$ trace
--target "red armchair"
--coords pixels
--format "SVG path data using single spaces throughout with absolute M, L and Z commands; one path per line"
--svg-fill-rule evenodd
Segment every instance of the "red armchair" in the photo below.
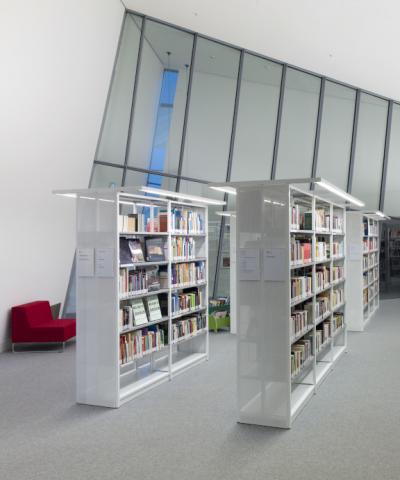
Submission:
M 11 312 L 12 328 L 12 349 L 14 352 L 14 345 L 20 343 L 61 343 L 64 350 L 66 341 L 76 336 L 76 319 L 53 319 L 49 301 L 36 301 L 13 307 Z

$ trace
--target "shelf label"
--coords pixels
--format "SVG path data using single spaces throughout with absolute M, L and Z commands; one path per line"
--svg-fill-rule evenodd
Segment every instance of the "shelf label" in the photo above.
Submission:
M 264 250 L 263 261 L 263 271 L 264 281 L 272 281 L 281 282 L 285 281 L 288 275 L 288 272 L 285 260 L 285 249 L 280 247 L 275 248 L 268 248 Z
M 260 266 L 260 249 L 256 248 L 239 248 L 239 280 L 244 281 L 255 281 L 260 280 L 261 275 Z
M 114 248 L 107 248 L 97 248 L 95 253 L 96 275 L 98 277 L 114 277 Z
M 80 277 L 94 277 L 94 248 L 77 248 L 77 275 Z

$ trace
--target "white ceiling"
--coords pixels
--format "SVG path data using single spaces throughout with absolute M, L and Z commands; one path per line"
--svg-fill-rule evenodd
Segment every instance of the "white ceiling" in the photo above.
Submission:
M 400 2 L 391 0 L 280 0 L 124 0 L 126 7 L 131 9 L 254 51 L 397 100 L 400 100 L 400 66 L 398 50 L 400 43 Z

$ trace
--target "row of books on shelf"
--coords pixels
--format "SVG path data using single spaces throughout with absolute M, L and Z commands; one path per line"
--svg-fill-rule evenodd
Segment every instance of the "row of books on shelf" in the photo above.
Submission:
M 118 217 L 118 229 L 120 233 L 128 234 L 141 233 L 147 233 L 168 232 L 168 214 L 164 211 L 159 211 L 159 207 L 142 207 L 143 213 L 120 214 Z
M 375 238 L 364 238 L 363 241 L 363 249 L 364 253 L 368 253 L 370 251 L 376 250 L 378 247 L 378 239 L 374 237 Z
M 313 224 L 312 211 L 305 211 L 297 204 L 291 206 L 291 213 L 290 224 L 292 230 L 314 230 Z M 331 227 L 330 222 L 330 215 L 327 210 L 318 207 L 315 211 L 315 229 L 329 232 Z M 332 222 L 332 229 L 336 232 L 342 232 L 344 228 L 344 221 L 342 216 L 333 215 Z
M 160 350 L 165 346 L 167 338 L 166 332 L 157 325 L 133 332 L 127 333 L 120 336 L 120 364 L 122 365 L 141 358 L 145 355 Z
M 120 262 L 122 264 L 129 264 L 133 263 L 165 261 L 168 257 L 168 245 L 164 238 L 158 237 L 145 238 L 144 241 L 138 238 L 131 239 L 123 238 L 119 238 Z
M 292 312 L 290 319 L 290 335 L 291 339 L 303 334 L 307 331 L 310 326 L 309 322 L 309 318 L 308 311 L 304 310 L 296 310 Z
M 195 239 L 191 237 L 173 237 L 172 240 L 171 250 L 173 259 L 177 260 L 194 259 L 196 256 L 195 243 Z
M 334 282 L 341 280 L 344 276 L 345 271 L 344 270 L 344 266 L 340 266 L 334 265 L 336 266 L 332 266 L 331 271 L 331 281 Z
M 192 289 L 192 290 L 179 294 L 172 294 L 171 299 L 171 311 L 172 315 L 175 315 L 187 312 L 191 310 L 197 309 L 203 305 L 203 292 L 198 289 Z
M 312 294 L 312 275 L 306 276 L 291 277 L 291 296 L 292 300 Z
M 323 267 L 317 267 L 317 269 L 315 275 L 316 285 L 316 289 L 319 290 L 326 287 L 330 284 L 330 274 L 329 269 L 325 266 L 321 266 Z
M 298 374 L 301 370 L 304 364 L 313 358 L 313 332 L 310 332 L 306 337 L 299 340 L 291 346 L 291 373 L 292 377 Z M 326 320 L 317 327 L 315 331 L 315 343 L 316 353 L 320 352 L 322 348 L 329 340 L 335 332 L 344 326 L 344 317 L 342 313 L 337 313 L 333 315 L 332 323 L 330 320 Z
M 197 262 L 177 264 L 172 265 L 171 272 L 171 280 L 173 285 L 189 284 L 192 283 L 202 282 L 206 280 L 206 269 L 204 260 Z
M 157 321 L 162 319 L 162 313 L 159 299 L 157 295 L 152 295 L 144 299 L 135 299 L 131 301 L 129 305 L 122 306 L 119 310 L 119 321 L 120 331 L 131 328 L 134 326 L 138 326 L 145 325 L 149 322 Z
M 315 311 L 315 319 L 318 320 L 330 311 L 330 298 L 328 293 L 324 293 L 316 298 Z M 305 308 L 308 308 L 312 310 L 312 303 L 311 306 L 306 305 Z
M 201 211 L 192 210 L 179 208 L 173 208 L 171 214 L 171 221 L 172 231 L 177 233 L 190 234 L 203 234 L 205 231 L 205 220 L 203 212 Z
M 374 235 L 378 235 L 378 222 L 375 221 L 371 219 L 365 219 L 364 218 L 363 223 L 364 236 Z
M 291 262 L 295 264 L 307 263 L 312 261 L 312 246 L 311 242 L 293 237 L 292 236 L 290 241 L 291 257 Z
M 189 337 L 196 335 L 200 331 L 206 329 L 206 315 L 202 314 L 198 314 L 198 315 L 175 322 L 172 324 L 172 328 L 171 337 L 173 342 Z
M 336 288 L 332 290 L 331 295 L 331 301 L 332 309 L 341 304 L 344 303 L 344 289 L 342 288 Z
M 335 256 L 333 257 L 344 256 L 344 242 L 332 242 L 332 255 Z

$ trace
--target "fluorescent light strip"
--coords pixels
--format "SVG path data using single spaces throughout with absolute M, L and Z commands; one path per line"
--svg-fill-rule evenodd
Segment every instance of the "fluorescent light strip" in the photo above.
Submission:
M 77 194 L 75 193 L 56 193 L 57 196 L 62 196 L 70 198 L 77 198 Z
M 198 196 L 186 194 L 178 192 L 174 192 L 166 190 L 143 186 L 140 189 L 140 191 L 151 194 L 180 199 L 185 200 L 212 205 L 219 205 L 221 206 L 226 204 L 226 202 Z
M 234 187 L 226 186 L 211 186 L 208 188 L 226 193 L 234 195 L 237 195 L 236 189 Z
M 361 201 L 349 194 L 329 183 L 324 180 L 321 180 L 316 182 L 316 184 L 335 194 L 349 202 L 357 206 L 361 207 L 365 206 L 365 203 Z
M 215 212 L 217 215 L 227 217 L 236 217 L 236 216 L 235 212 L 225 211 L 219 211 Z
M 383 218 L 386 218 L 386 216 L 383 212 L 379 211 L 376 211 L 375 214 Z

